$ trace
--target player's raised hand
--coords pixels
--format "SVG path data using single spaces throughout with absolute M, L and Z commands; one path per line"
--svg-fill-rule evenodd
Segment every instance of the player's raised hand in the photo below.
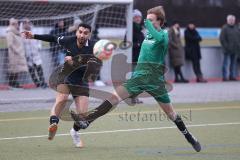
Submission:
M 34 38 L 34 34 L 33 36 L 32 32 L 28 31 L 24 31 L 21 33 L 24 38 L 29 39 L 33 39 Z

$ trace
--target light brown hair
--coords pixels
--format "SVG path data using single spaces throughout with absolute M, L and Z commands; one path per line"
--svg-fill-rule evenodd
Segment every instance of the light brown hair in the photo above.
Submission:
M 153 8 L 152 8 L 147 11 L 147 14 L 155 14 L 157 16 L 157 20 L 160 20 L 161 21 L 161 25 L 160 23 L 161 27 L 164 23 L 165 21 L 165 12 L 163 6 L 157 6 Z

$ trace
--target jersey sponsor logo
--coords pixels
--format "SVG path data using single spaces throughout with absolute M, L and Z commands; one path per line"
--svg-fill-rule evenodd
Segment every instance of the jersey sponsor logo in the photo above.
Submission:
M 144 43 L 153 44 L 157 41 L 154 40 L 144 40 Z

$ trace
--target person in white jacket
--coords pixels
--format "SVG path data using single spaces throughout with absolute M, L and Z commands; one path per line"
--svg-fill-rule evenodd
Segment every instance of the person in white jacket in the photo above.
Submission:
M 23 73 L 27 72 L 27 65 L 25 55 L 23 40 L 19 31 L 19 27 L 18 20 L 14 18 L 11 18 L 9 21 L 9 25 L 6 31 L 6 37 L 8 49 L 8 64 L 9 86 L 13 87 L 14 88 L 19 88 L 23 87 L 20 84 L 23 79 L 19 79 L 21 78 L 21 73 Z
M 42 67 L 42 61 L 40 53 L 41 46 L 41 42 L 37 40 L 31 39 L 24 39 L 24 42 L 25 52 L 28 68 L 30 75 L 36 87 L 46 88 L 47 87 L 47 83 L 45 81 L 44 75 Z M 25 18 L 22 23 L 22 30 L 25 31 L 31 31 L 32 29 L 32 25 L 31 21 L 27 18 Z

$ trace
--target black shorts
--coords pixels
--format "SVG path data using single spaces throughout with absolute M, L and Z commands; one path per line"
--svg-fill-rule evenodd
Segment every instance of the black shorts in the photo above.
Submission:
M 67 84 L 71 94 L 73 97 L 74 98 L 78 97 L 79 96 L 85 96 L 89 97 L 89 88 L 88 84 L 83 83 L 78 85 Z
M 53 89 L 57 91 L 57 86 L 61 84 L 65 84 L 68 85 L 69 91 L 72 95 L 74 99 L 75 98 L 79 96 L 85 96 L 89 97 L 89 87 L 88 83 L 83 81 L 82 76 L 83 78 L 84 72 L 86 70 L 78 70 L 74 72 L 67 76 L 64 74 L 62 74 L 62 66 L 60 66 L 55 69 L 55 70 L 51 75 L 49 79 L 49 86 Z

